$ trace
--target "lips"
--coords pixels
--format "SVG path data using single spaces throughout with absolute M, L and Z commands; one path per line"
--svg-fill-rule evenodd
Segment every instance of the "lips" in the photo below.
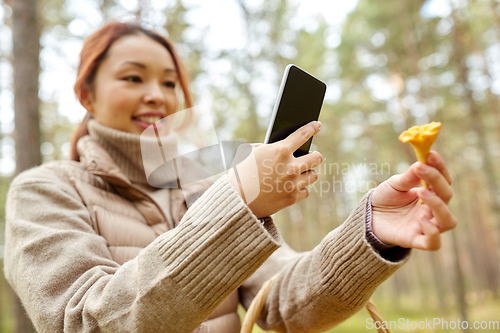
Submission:
M 157 126 L 160 127 L 162 122 L 158 122 L 166 116 L 164 114 L 160 112 L 146 112 L 148 113 L 143 113 L 132 117 L 132 121 L 136 123 L 139 126 L 144 129 L 148 128 L 151 124 L 158 123 Z
M 144 129 L 149 128 L 147 127 L 151 126 L 151 123 L 149 123 L 143 122 L 137 119 L 132 119 L 132 121 L 138 125 L 140 127 Z
M 153 124 L 151 123 L 155 123 L 161 119 L 163 118 L 159 117 L 143 116 L 142 116 L 140 117 L 135 117 L 132 119 L 136 119 L 142 122 Z

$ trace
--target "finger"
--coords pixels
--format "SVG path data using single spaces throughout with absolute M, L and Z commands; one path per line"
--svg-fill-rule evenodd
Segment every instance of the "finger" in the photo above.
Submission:
M 249 144 L 253 147 L 258 147 L 262 145 L 262 143 L 251 143 Z
M 316 152 L 311 152 L 308 154 L 296 158 L 295 165 L 298 174 L 300 174 L 317 166 L 322 163 L 323 158 L 320 152 L 314 151 Z
M 450 185 L 452 184 L 452 177 L 450 172 L 444 161 L 440 155 L 435 151 L 432 151 L 428 154 L 427 159 L 427 164 L 434 167 L 439 170 L 439 172 L 443 175 Z
M 304 187 L 299 190 L 298 189 L 297 199 L 295 203 L 299 202 L 307 198 L 309 198 L 308 197 L 310 193 L 309 189 L 306 187 Z
M 424 180 L 440 198 L 442 198 L 445 203 L 447 203 L 452 199 L 453 191 L 448 181 L 440 171 L 434 167 L 422 163 L 418 163 L 415 168 L 415 172 L 417 176 Z
M 443 200 L 429 190 L 424 188 L 418 191 L 418 195 L 422 200 L 431 210 L 434 217 L 431 221 L 437 226 L 441 233 L 452 229 L 456 227 L 457 221 L 453 214 Z
M 414 239 L 412 243 L 412 247 L 417 249 L 434 251 L 438 250 L 441 246 L 441 239 L 439 229 L 429 221 L 425 220 L 420 220 L 419 223 L 422 229 L 423 235 L 417 235 Z
M 410 167 L 407 171 L 402 174 L 395 175 L 391 177 L 386 182 L 394 189 L 401 192 L 406 192 L 420 184 L 421 178 L 415 173 L 415 169 L 419 162 L 417 162 L 410 166 Z
M 308 170 L 300 175 L 297 184 L 298 184 L 298 188 L 301 189 L 315 182 L 318 178 L 319 177 L 318 174 L 315 170 Z
M 314 135 L 320 131 L 321 125 L 320 121 L 313 121 L 301 127 L 291 134 L 285 139 L 283 141 L 288 148 L 289 148 L 290 152 L 294 152 L 299 148 L 306 142 Z

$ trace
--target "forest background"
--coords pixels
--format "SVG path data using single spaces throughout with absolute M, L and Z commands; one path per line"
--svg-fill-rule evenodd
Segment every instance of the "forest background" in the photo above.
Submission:
M 85 114 L 72 92 L 83 39 L 111 18 L 125 20 L 136 16 L 173 40 L 186 64 L 192 81 L 191 88 L 197 102 L 210 104 L 219 138 L 262 143 L 285 65 L 293 63 L 328 83 L 328 89 L 320 119 L 324 126 L 315 139 L 313 147 L 324 155 L 324 163 L 318 170 L 320 177 L 309 198 L 276 214 L 275 218 L 286 241 L 297 251 L 311 250 L 329 232 L 341 224 L 365 192 L 394 174 L 404 172 L 415 159 L 412 148 L 397 141 L 398 134 L 408 127 L 434 121 L 442 121 L 443 127 L 434 147 L 445 159 L 453 176 L 454 197 L 449 205 L 459 222 L 456 229 L 443 235 L 443 248 L 436 252 L 413 251 L 411 261 L 379 287 L 373 297 L 387 320 L 408 319 L 413 322 L 437 317 L 445 320 L 500 321 L 500 243 L 500 169 L 496 167 L 500 161 L 500 0 L 463 0 L 303 1 L 281 0 L 259 1 L 240 0 L 196 1 L 168 0 L 6 0 L 0 2 L 0 269 L 2 264 L 5 197 L 12 177 L 21 171 L 47 161 L 69 158 L 69 135 Z M 0 274 L 0 332 L 33 332 L 29 322 Z M 365 332 L 368 313 L 363 310 L 330 332 Z M 405 329 L 404 332 L 434 332 L 427 329 Z M 440 332 L 458 332 L 467 330 L 438 330 Z

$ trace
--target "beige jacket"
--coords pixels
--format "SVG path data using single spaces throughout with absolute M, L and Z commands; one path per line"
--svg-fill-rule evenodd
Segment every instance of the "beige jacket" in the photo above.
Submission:
M 77 145 L 83 162 L 63 161 L 48 163 L 23 173 L 14 180 L 8 194 L 6 219 L 5 276 L 21 299 L 37 330 L 41 332 L 197 332 L 238 333 L 240 325 L 236 310 L 240 301 L 246 309 L 263 282 L 280 271 L 258 323 L 263 327 L 281 332 L 320 332 L 346 319 L 362 307 L 376 288 L 409 258 L 409 251 L 398 248 L 387 250 L 392 261 L 386 260 L 370 247 L 365 236 L 366 196 L 344 224 L 330 233 L 314 250 L 306 253 L 296 253 L 284 244 L 271 217 L 259 220 L 254 216 L 224 176 L 207 188 L 188 210 L 185 198 L 199 197 L 200 188 L 168 189 L 154 189 L 147 185 L 140 157 L 140 147 L 137 136 L 110 129 L 92 120 L 89 124 L 90 135 L 81 139 Z

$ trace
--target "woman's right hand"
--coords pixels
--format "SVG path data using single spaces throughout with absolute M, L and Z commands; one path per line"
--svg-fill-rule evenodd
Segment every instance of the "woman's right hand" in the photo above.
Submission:
M 314 121 L 303 126 L 283 140 L 271 144 L 254 146 L 250 155 L 235 168 L 229 170 L 228 177 L 232 185 L 236 188 L 256 217 L 261 218 L 271 215 L 285 208 L 303 200 L 309 196 L 309 191 L 306 186 L 310 185 L 318 179 L 318 174 L 313 168 L 319 165 L 322 161 L 322 155 L 318 152 L 311 152 L 306 155 L 297 158 L 292 154 L 313 136 L 320 131 L 321 123 Z

